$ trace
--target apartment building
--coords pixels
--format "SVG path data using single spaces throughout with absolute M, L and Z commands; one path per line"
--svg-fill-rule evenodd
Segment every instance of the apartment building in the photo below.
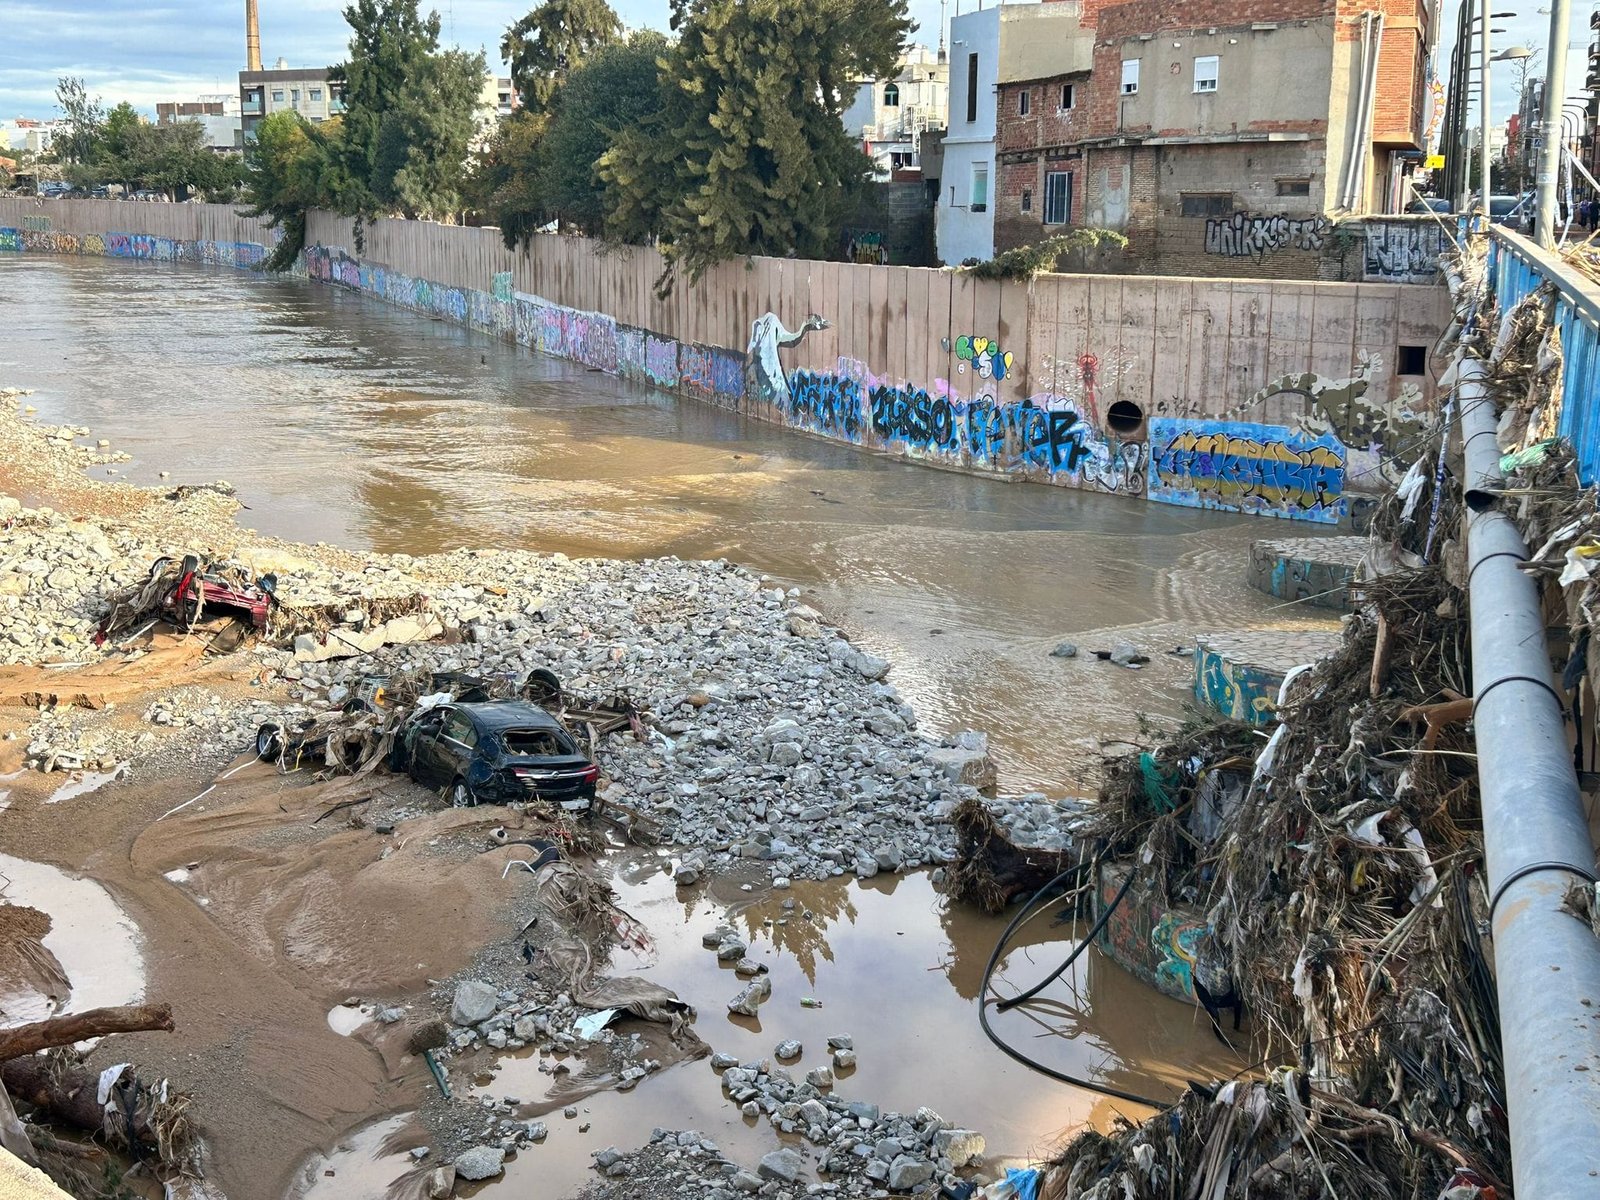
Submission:
M 239 72 L 239 90 L 243 140 L 252 140 L 255 128 L 266 115 L 285 110 L 297 111 L 316 124 L 344 112 L 340 84 L 330 82 L 328 67 L 290 67 L 281 57 L 272 69 L 247 70 Z

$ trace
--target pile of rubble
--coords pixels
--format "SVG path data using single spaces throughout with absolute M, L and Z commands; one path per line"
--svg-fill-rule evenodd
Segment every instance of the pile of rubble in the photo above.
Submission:
M 958 1184 L 960 1171 L 981 1159 L 987 1147 L 983 1135 L 951 1126 L 930 1108 L 919 1108 L 915 1114 L 884 1113 L 875 1105 L 845 1100 L 809 1082 L 795 1083 L 787 1071 L 767 1061 L 732 1066 L 722 1057 L 712 1059 L 726 1089 L 748 1115 L 764 1114 L 776 1131 L 805 1140 L 811 1151 L 786 1146 L 765 1155 L 752 1170 L 723 1158 L 714 1142 L 697 1132 L 654 1131 L 649 1145 L 627 1155 L 612 1147 L 595 1153 L 595 1167 L 606 1177 L 584 1191 L 583 1200 L 635 1200 L 639 1198 L 695 1196 L 708 1200 L 729 1200 L 758 1193 L 773 1200 L 795 1200 L 800 1196 L 827 1195 L 844 1198 L 928 1193 L 946 1184 Z M 823 1183 L 808 1178 L 808 1152 Z
M 947 820 L 955 805 L 994 778 L 983 735 L 966 732 L 946 746 L 917 733 L 915 714 L 883 676 L 888 666 L 825 629 L 797 597 L 725 562 L 688 562 L 670 558 L 630 564 L 503 551 L 405 560 L 408 570 L 430 590 L 434 614 L 460 637 L 386 647 L 371 654 L 317 664 L 297 662 L 289 650 L 266 651 L 264 661 L 292 682 L 298 707 L 281 713 L 285 724 L 350 693 L 370 673 L 462 671 L 486 680 L 523 679 L 535 668 L 551 669 L 573 695 L 625 698 L 654 715 L 656 730 L 646 744 L 623 732 L 601 743 L 599 763 L 609 783 L 601 797 L 643 812 L 671 843 L 699 849 L 686 860 L 684 882 L 743 860 L 766 861 L 775 876 L 822 878 L 852 871 L 861 876 L 951 861 L 955 845 Z

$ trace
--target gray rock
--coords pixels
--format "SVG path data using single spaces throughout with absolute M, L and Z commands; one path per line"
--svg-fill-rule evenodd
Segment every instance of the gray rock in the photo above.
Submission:
M 1114 645 L 1110 655 L 1110 661 L 1118 665 L 1129 667 L 1136 667 L 1150 660 L 1132 643 L 1126 640 L 1118 640 Z
M 891 1191 L 908 1191 L 927 1182 L 933 1178 L 935 1167 L 932 1162 L 908 1155 L 900 1155 L 890 1164 L 887 1182 Z
M 480 1145 L 463 1152 L 456 1157 L 454 1164 L 456 1174 L 462 1179 L 469 1181 L 476 1181 L 490 1178 L 502 1174 L 505 1152 L 499 1147 Z
M 1078 656 L 1079 650 L 1077 646 L 1070 642 L 1061 642 L 1051 652 L 1051 657 L 1066 658 L 1074 658 Z
M 610 1146 L 593 1153 L 596 1166 L 603 1170 L 612 1166 L 623 1158 L 622 1152 L 616 1146 Z
M 941 1129 L 934 1134 L 933 1146 L 939 1157 L 948 1158 L 954 1167 L 959 1168 L 983 1156 L 986 1150 L 986 1140 L 983 1135 L 970 1130 L 956 1129 Z
M 830 1089 L 834 1086 L 835 1080 L 832 1069 L 825 1066 L 808 1071 L 806 1077 L 807 1084 L 820 1090 Z
M 840 1071 L 853 1069 L 856 1065 L 857 1057 L 855 1051 L 841 1049 L 833 1052 L 832 1059 L 833 1069 Z
M 791 1149 L 785 1148 L 768 1154 L 761 1159 L 758 1170 L 760 1176 L 765 1179 L 774 1180 L 784 1184 L 792 1184 L 799 1178 L 804 1168 L 803 1160 L 797 1152 Z
M 797 1040 L 786 1040 L 776 1046 L 774 1052 L 776 1058 L 780 1061 L 790 1061 L 800 1058 L 803 1052 L 803 1047 L 801 1042 Z
M 762 975 L 754 979 L 729 1002 L 728 1007 L 731 1013 L 753 1017 L 757 1015 L 759 1005 L 771 995 L 772 987 L 770 976 Z
M 473 1026 L 494 1015 L 498 1005 L 498 990 L 491 984 L 482 981 L 468 980 L 458 985 L 452 1002 L 451 1022 L 459 1026 Z
M 739 1061 L 735 1055 L 719 1053 L 711 1056 L 710 1064 L 714 1070 L 725 1070 L 737 1066 Z

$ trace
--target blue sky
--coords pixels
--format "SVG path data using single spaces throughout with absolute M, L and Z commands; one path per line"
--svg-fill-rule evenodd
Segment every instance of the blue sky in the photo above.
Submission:
M 236 73 L 244 64 L 243 0 L 204 3 L 157 0 L 4 0 L 0 29 L 0 118 L 54 116 L 54 84 L 60 75 L 79 75 L 109 105 L 125 99 L 151 112 L 156 101 L 189 99 L 198 94 L 236 90 Z M 260 0 L 264 60 L 269 64 L 281 55 L 293 65 L 325 65 L 343 57 L 348 34 L 341 15 L 345 0 Z M 445 39 L 472 49 L 485 47 L 495 59 L 501 33 L 531 5 L 521 0 L 440 0 Z M 1519 43 L 1543 49 L 1547 43 L 1548 17 L 1538 11 L 1538 0 L 1500 0 L 1491 10 L 1519 14 L 1492 24 L 1507 31 L 1495 37 L 1496 49 Z M 1585 70 L 1591 3 L 1574 3 L 1568 94 L 1580 90 Z M 612 0 L 627 23 L 665 28 L 669 10 L 667 0 Z M 1494 79 L 1496 123 L 1501 125 L 1515 106 L 1513 66 L 1499 63 Z M 931 46 L 938 42 L 939 0 L 912 0 L 912 16 L 922 25 L 916 39 Z M 1447 63 L 1458 3 L 1447 0 L 1440 59 Z M 977 0 L 959 0 L 962 10 L 973 9 Z
M 0 4 L 0 118 L 53 116 L 56 79 L 63 75 L 81 76 L 108 106 L 125 99 L 151 112 L 156 101 L 190 99 L 197 94 L 237 90 L 237 72 L 245 65 L 243 0 L 203 3 L 168 0 L 3 0 Z M 260 0 L 263 60 L 267 66 L 280 56 L 293 65 L 326 65 L 344 57 L 349 32 L 341 16 L 346 0 Z M 443 18 L 443 40 L 472 49 L 485 48 L 494 62 L 503 30 L 534 5 L 531 0 L 432 0 Z M 611 0 L 626 23 L 666 28 L 670 10 L 667 0 Z M 939 0 L 912 0 L 912 17 L 923 26 L 915 38 L 931 46 L 938 44 Z
M 1505 32 L 1491 34 L 1491 57 L 1510 47 L 1521 45 L 1542 52 L 1530 77 L 1543 80 L 1548 59 L 1549 16 L 1543 3 L 1524 0 L 1491 2 L 1491 13 L 1514 13 L 1512 17 L 1493 19 L 1489 28 Z M 1589 27 L 1590 14 L 1596 4 L 1575 0 L 1571 6 L 1566 93 L 1570 96 L 1580 93 L 1587 71 L 1587 47 L 1595 34 Z M 1517 63 L 1494 63 L 1491 84 L 1491 109 L 1495 124 L 1502 126 L 1517 106 L 1517 82 L 1519 75 Z M 1440 77 L 1447 73 L 1450 53 L 1456 30 L 1460 0 L 1444 0 L 1445 18 L 1437 57 Z M 1480 0 L 1471 0 L 1470 7 L 1474 17 L 1482 10 Z M 1476 104 L 1469 118 L 1476 125 Z M 1474 56 L 1473 67 L 1475 72 L 1477 60 Z

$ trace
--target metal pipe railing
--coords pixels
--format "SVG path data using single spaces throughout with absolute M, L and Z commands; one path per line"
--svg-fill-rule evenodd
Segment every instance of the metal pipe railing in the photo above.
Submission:
M 1600 1197 L 1600 976 L 1600 942 L 1587 923 L 1562 906 L 1574 883 L 1593 887 L 1595 858 L 1567 734 L 1564 697 L 1554 680 L 1536 582 L 1519 568 L 1529 554 L 1517 525 L 1500 503 L 1504 484 L 1496 435 L 1497 417 L 1482 361 L 1458 356 L 1460 419 L 1466 465 L 1465 485 L 1475 734 L 1515 1192 L 1518 1196 L 1592 1200 Z

